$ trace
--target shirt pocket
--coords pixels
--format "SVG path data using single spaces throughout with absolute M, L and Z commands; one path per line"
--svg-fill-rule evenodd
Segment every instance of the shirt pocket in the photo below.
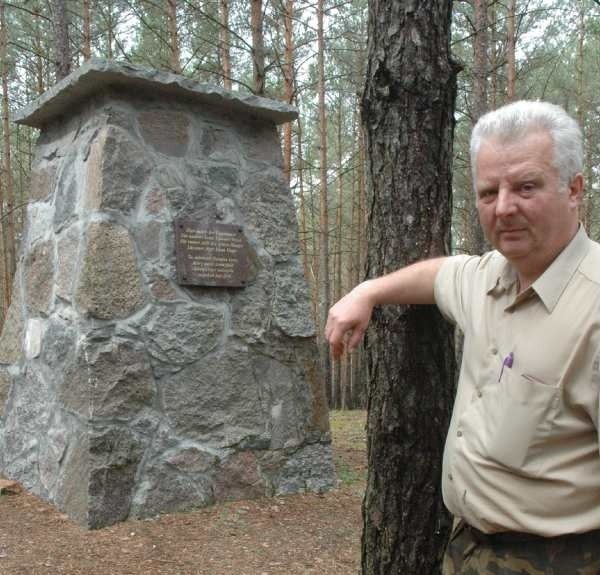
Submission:
M 493 405 L 488 405 L 487 415 L 484 419 L 483 455 L 488 459 L 492 460 L 505 467 L 528 474 L 533 473 L 539 467 L 540 461 L 536 456 L 551 432 L 553 423 L 558 410 L 560 395 L 560 386 L 556 384 L 548 384 L 532 376 L 515 373 L 512 369 L 508 368 L 503 371 L 502 377 L 498 385 L 498 393 L 492 395 Z

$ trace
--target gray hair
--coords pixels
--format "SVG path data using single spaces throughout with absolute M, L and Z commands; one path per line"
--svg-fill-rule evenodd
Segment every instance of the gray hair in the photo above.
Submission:
M 548 130 L 554 142 L 554 165 L 559 171 L 561 184 L 566 187 L 575 175 L 583 172 L 583 138 L 581 129 L 575 120 L 561 107 L 547 102 L 522 100 L 509 104 L 483 115 L 476 124 L 471 134 L 470 155 L 472 168 L 473 182 L 476 183 L 476 160 L 478 152 L 483 141 L 489 138 L 496 138 L 506 141 L 515 141 L 537 130 Z

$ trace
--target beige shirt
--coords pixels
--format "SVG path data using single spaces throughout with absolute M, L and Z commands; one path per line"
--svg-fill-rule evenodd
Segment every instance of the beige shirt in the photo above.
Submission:
M 443 314 L 461 327 L 465 334 L 463 358 L 455 404 L 444 453 L 443 472 L 443 493 L 445 504 L 452 513 L 485 532 L 518 531 L 549 536 L 600 529 L 600 459 L 598 437 L 600 374 L 600 244 L 590 241 L 581 227 L 576 236 L 545 272 L 530 288 L 517 295 L 516 272 L 501 254 L 493 251 L 481 257 L 457 256 L 449 258 L 438 274 L 435 285 L 436 301 Z

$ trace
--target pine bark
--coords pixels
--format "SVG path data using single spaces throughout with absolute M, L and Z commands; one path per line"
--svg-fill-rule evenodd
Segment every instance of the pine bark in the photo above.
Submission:
M 499 84 L 498 63 L 498 26 L 497 7 L 495 3 L 492 3 L 489 8 L 489 17 L 491 42 L 489 48 L 489 58 L 490 80 L 489 92 L 488 96 L 489 106 L 492 110 L 498 108 L 498 88 Z
M 229 21 L 230 17 L 229 0 L 219 0 L 219 17 L 220 21 L 219 40 L 220 43 L 219 48 L 221 72 L 224 88 L 230 90 L 232 89 L 232 75 L 231 64 L 230 47 L 231 43 L 230 38 Z
M 359 157 L 358 170 L 358 191 L 357 238 L 357 258 L 355 270 L 354 285 L 358 284 L 365 276 L 366 256 L 367 249 L 366 228 L 367 213 L 366 202 L 366 190 L 365 173 L 366 165 L 364 129 L 360 121 L 358 131 L 358 153 Z M 360 345 L 351 355 L 351 385 L 352 389 L 351 402 L 353 406 L 366 407 L 366 374 L 364 370 L 364 346 Z
M 57 81 L 63 78 L 69 74 L 71 70 L 71 55 L 69 35 L 69 21 L 66 0 L 52 0 L 53 15 L 55 38 L 55 71 Z
M 342 296 L 342 258 L 343 246 L 342 241 L 343 229 L 343 169 L 342 165 L 343 159 L 342 128 L 342 123 L 343 119 L 342 115 L 343 109 L 341 94 L 340 96 L 337 108 L 337 180 L 338 188 L 335 230 L 336 228 L 333 277 L 333 301 L 338 301 Z M 341 409 L 342 381 L 342 365 L 341 358 L 337 360 L 332 360 L 331 380 L 332 392 L 332 400 L 331 407 L 335 409 Z
M 5 239 L 5 225 L 0 225 L 0 331 L 2 328 L 10 302 L 11 294 L 11 287 L 7 273 L 8 267 L 7 263 L 8 259 L 7 249 Z M 0 177 L 0 222 L 4 223 L 4 190 L 3 179 Z
M 320 169 L 319 212 L 319 315 L 320 322 L 319 329 L 320 355 L 325 388 L 331 406 L 331 363 L 328 344 L 324 337 L 325 326 L 330 300 L 329 255 L 329 216 L 327 176 L 327 126 L 325 100 L 324 46 L 324 0 L 318 0 L 317 5 L 318 69 L 318 98 L 319 120 L 319 165 Z
M 474 54 L 473 81 L 472 121 L 474 125 L 488 110 L 488 15 L 487 0 L 474 0 L 475 20 Z M 482 254 L 486 249 L 486 244 L 483 232 L 479 222 L 476 199 L 473 194 L 469 194 L 467 204 L 469 212 L 470 240 L 468 247 L 468 251 L 473 254 Z
M 0 5 L 0 56 L 2 83 L 2 120 L 3 142 L 3 171 L 2 175 L 3 183 L 3 193 L 0 201 L 3 205 L 3 211 L 0 222 L 3 230 L 5 255 L 4 260 L 5 298 L 8 304 L 10 300 L 10 292 L 16 264 L 16 239 L 14 213 L 14 185 L 12 171 L 12 148 L 10 134 L 10 113 L 8 83 L 9 68 L 8 63 L 8 34 L 5 9 L 6 3 L 1 0 Z
M 115 23 L 113 17 L 113 7 L 112 0 L 109 1 L 106 7 L 107 14 L 106 25 L 107 38 L 106 42 L 107 46 L 106 56 L 109 60 L 113 58 L 113 45 L 115 37 Z
M 285 4 L 284 23 L 285 61 L 283 73 L 285 94 L 286 102 L 290 104 L 293 102 L 295 89 L 294 58 L 293 30 L 294 4 L 293 0 L 286 0 Z M 292 157 L 292 123 L 288 122 L 283 125 L 283 168 L 286 179 L 288 183 L 290 182 Z
M 82 6 L 83 24 L 83 41 L 82 52 L 84 60 L 89 60 L 91 57 L 91 29 L 90 6 L 90 0 L 83 0 Z
M 585 120 L 587 111 L 584 80 L 585 44 L 586 31 L 585 18 L 585 8 L 583 0 L 579 0 L 578 37 L 577 62 L 576 68 L 577 80 L 577 119 L 583 133 L 583 139 L 586 143 L 585 150 L 585 157 L 584 174 L 586 182 L 593 182 L 592 165 L 590 154 L 590 148 L 586 132 Z M 584 196 L 580 211 L 580 218 L 586 230 L 590 230 L 592 226 L 593 216 L 593 199 L 592 194 L 588 192 Z
M 253 72 L 253 90 L 256 95 L 264 95 L 265 91 L 265 64 L 264 43 L 263 32 L 262 9 L 262 0 L 251 0 L 251 18 L 252 40 Z
M 311 266 L 309 261 L 308 248 L 308 241 L 309 237 L 306 223 L 307 215 L 307 209 L 305 197 L 304 172 L 304 160 L 302 148 L 303 144 L 302 133 L 302 125 L 299 120 L 297 131 L 297 147 L 298 153 L 297 166 L 299 199 L 300 201 L 299 207 L 300 215 L 300 245 L 303 268 L 305 279 L 312 284 L 312 278 L 310 272 Z M 311 290 L 313 301 L 313 310 L 315 307 L 315 290 Z
M 367 142 L 367 177 L 369 192 L 367 277 L 375 277 L 424 258 L 448 254 L 450 245 L 451 199 L 451 166 L 457 67 L 450 58 L 451 0 L 370 0 L 368 65 L 363 103 L 363 121 Z M 375 309 L 366 342 L 368 382 L 368 477 L 363 509 L 362 574 L 426 575 L 438 572 L 450 525 L 441 497 L 441 466 L 443 447 L 453 400 L 455 363 L 452 329 L 434 306 L 389 306 Z
M 515 55 L 516 47 L 516 28 L 515 24 L 516 14 L 516 0 L 509 0 L 507 19 L 507 99 L 510 103 L 515 100 L 516 90 L 516 59 Z
M 177 9 L 177 0 L 167 0 L 167 18 L 170 52 L 170 67 L 173 72 L 179 74 L 182 72 L 181 63 L 180 44 L 178 28 Z

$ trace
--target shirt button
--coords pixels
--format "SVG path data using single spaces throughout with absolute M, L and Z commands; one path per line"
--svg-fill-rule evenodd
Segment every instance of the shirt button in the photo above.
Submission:
M 481 390 L 479 390 L 477 391 L 477 395 L 480 399 L 482 396 L 483 395 Z
M 451 481 L 453 481 L 453 477 L 452 473 L 449 473 L 448 475 L 448 479 Z
M 457 431 L 457 437 L 462 437 L 463 434 L 462 431 L 458 430 L 460 431 Z
M 492 354 L 493 355 L 497 355 L 498 353 L 498 349 L 494 347 L 495 348 L 491 348 L 491 350 L 490 350 Z

